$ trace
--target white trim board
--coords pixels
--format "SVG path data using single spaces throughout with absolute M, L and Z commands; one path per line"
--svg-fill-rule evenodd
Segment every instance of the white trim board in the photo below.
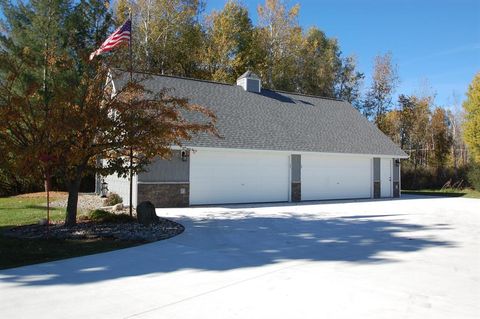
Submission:
M 409 156 L 401 156 L 378 154 L 372 154 L 350 153 L 345 153 L 323 152 L 317 152 L 301 151 L 293 150 L 289 151 L 279 150 L 255 149 L 248 149 L 228 148 L 198 147 L 194 147 L 186 146 L 182 147 L 176 146 L 172 146 L 172 150 L 176 150 L 187 149 L 193 152 L 197 150 L 203 150 L 225 152 L 225 151 L 234 152 L 271 152 L 289 154 L 316 154 L 330 156 L 346 156 L 365 157 L 388 158 L 394 158 L 407 159 Z

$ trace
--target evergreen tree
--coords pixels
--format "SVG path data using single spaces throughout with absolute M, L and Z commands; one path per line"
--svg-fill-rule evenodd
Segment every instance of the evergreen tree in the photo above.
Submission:
M 344 100 L 352 104 L 355 108 L 360 109 L 361 89 L 362 83 L 363 85 L 364 74 L 356 70 L 356 60 L 354 56 L 349 56 L 341 60 L 341 66 L 337 73 L 336 83 L 335 90 L 335 96 L 340 99 Z

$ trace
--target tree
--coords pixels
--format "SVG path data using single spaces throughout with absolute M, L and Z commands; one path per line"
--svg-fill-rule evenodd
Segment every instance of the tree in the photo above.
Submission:
M 131 1 L 127 0 L 118 0 L 116 1 L 115 12 L 115 16 L 116 24 L 119 25 L 123 25 L 128 18 L 130 14 L 133 4 Z
M 45 46 L 26 41 L 39 25 L 32 24 L 33 18 L 46 17 L 46 21 L 53 20 L 51 14 L 64 6 L 65 2 L 57 1 L 58 8 L 49 0 L 40 0 L 32 6 L 10 6 L 6 16 L 7 34 L 3 36 L 0 54 L 0 152 L 9 156 L 8 164 L 20 172 L 32 176 L 42 176 L 46 168 L 66 180 L 69 194 L 65 222 L 68 227 L 76 223 L 78 193 L 81 179 L 87 172 L 97 170 L 95 158 L 100 157 L 107 159 L 107 164 L 100 172 L 124 174 L 129 170 L 124 164 L 125 150 L 134 149 L 138 170 L 156 156 L 168 156 L 171 145 L 179 145 L 197 132 L 214 132 L 214 115 L 202 107 L 189 104 L 187 100 L 176 97 L 171 92 L 163 91 L 157 94 L 147 91 L 139 82 L 143 79 L 138 79 L 113 92 L 109 81 L 109 65 L 122 59 L 121 51 L 112 56 L 88 62 L 88 55 L 93 50 L 99 30 L 106 30 L 103 26 L 88 23 L 89 18 L 102 17 L 99 21 L 108 22 L 108 13 L 102 1 L 82 1 L 62 12 L 64 18 L 56 18 L 56 23 L 66 21 L 62 26 L 69 36 L 63 37 L 56 33 Z M 189 122 L 182 115 L 186 112 L 199 112 L 204 115 L 204 121 L 197 123 Z M 24 20 L 18 21 L 17 16 L 25 16 Z M 41 76 L 46 73 L 46 80 Z
M 458 174 L 458 167 L 462 165 L 465 166 L 467 163 L 466 146 L 462 135 L 462 126 L 464 119 L 464 115 L 461 109 L 461 105 L 459 103 L 459 98 L 456 94 L 452 94 L 453 102 L 450 108 L 451 109 L 447 111 L 447 115 L 451 124 L 450 126 L 451 130 L 450 133 L 452 137 L 452 144 L 451 155 L 452 163 L 456 177 Z
M 248 15 L 248 10 L 237 2 L 233 1 L 228 1 L 225 5 L 222 11 L 214 11 L 207 17 L 206 40 L 206 48 L 203 55 L 203 60 L 208 69 L 208 77 L 213 80 L 232 83 L 243 73 L 248 69 L 254 66 L 253 60 L 254 56 L 253 48 L 254 30 L 252 23 Z
M 149 72 L 155 73 L 176 75 L 191 76 L 195 74 L 199 55 L 202 49 L 202 42 L 203 36 L 198 19 L 205 3 L 200 0 L 139 0 L 132 3 L 134 49 L 136 58 L 135 63 L 136 67 Z M 116 9 L 118 23 L 124 19 L 126 9 L 125 0 L 121 0 Z
M 356 70 L 356 58 L 353 56 L 349 56 L 342 59 L 340 68 L 337 73 L 336 83 L 335 90 L 335 96 L 340 99 L 344 100 L 352 104 L 355 108 L 359 109 L 360 107 L 361 90 L 360 90 L 363 83 L 364 74 Z
M 433 165 L 439 169 L 443 168 L 445 166 L 449 153 L 452 142 L 452 138 L 450 134 L 450 123 L 448 119 L 447 113 L 442 107 L 437 107 L 433 112 L 431 118 L 430 128 L 432 137 L 433 158 L 431 158 Z
M 377 120 L 377 124 L 380 130 L 386 135 L 395 143 L 398 145 L 402 145 L 402 112 L 398 110 L 392 110 L 380 116 Z
M 61 53 L 69 44 L 69 33 L 74 33 L 72 16 L 68 14 L 73 8 L 72 1 L 50 0 L 42 1 L 38 0 L 15 5 L 9 1 L 1 0 L 0 5 L 5 17 L 1 22 L 4 32 L 0 38 L 0 85 L 2 92 L 0 99 L 2 107 L 0 111 L 1 115 L 7 122 L 1 124 L 0 143 L 3 150 L 2 154 L 6 154 L 4 164 L 12 171 L 28 167 L 37 162 L 40 176 L 32 176 L 36 178 L 45 177 L 47 168 L 44 162 L 38 162 L 40 158 L 52 153 L 55 122 L 55 114 L 51 104 L 57 101 L 51 92 L 57 88 L 67 88 L 66 82 L 71 80 L 71 73 L 65 70 L 62 66 L 65 60 Z M 25 127 L 29 128 L 28 134 L 23 131 Z
M 398 85 L 399 79 L 396 65 L 393 64 L 391 52 L 384 55 L 375 56 L 372 80 L 371 85 L 366 94 L 366 97 L 362 107 L 362 110 L 365 116 L 370 119 L 375 120 L 381 115 L 385 114 L 392 106 L 393 93 Z
M 118 0 L 115 12 L 117 25 L 122 23 L 126 18 L 129 6 L 133 6 L 133 27 L 135 62 L 136 67 L 148 72 L 192 77 L 232 83 L 247 69 L 251 69 L 260 75 L 266 88 L 344 99 L 358 106 L 363 75 L 356 70 L 356 63 L 353 57 L 342 58 L 340 48 L 337 40 L 327 36 L 315 26 L 304 32 L 298 23 L 299 5 L 289 6 L 283 0 L 266 0 L 263 4 L 258 6 L 259 21 L 257 27 L 252 24 L 247 8 L 235 0 L 228 1 L 222 10 L 213 12 L 203 20 L 198 19 L 204 7 L 204 2 L 199 0 L 140 0 L 129 4 L 129 0 Z
M 470 85 L 467 94 L 467 98 L 463 104 L 463 108 L 465 112 L 465 121 L 463 127 L 464 140 L 468 147 L 471 154 L 472 158 L 475 162 L 480 163 L 480 72 L 475 75 L 475 76 Z
M 311 27 L 303 37 L 301 50 L 296 58 L 299 70 L 295 70 L 291 76 L 296 84 L 296 91 L 301 93 L 317 95 L 328 97 L 335 97 L 335 89 L 336 81 L 341 79 L 338 78 L 342 60 L 339 59 L 340 52 L 336 39 L 329 39 L 322 31 L 315 27 Z M 342 93 L 346 93 L 345 86 L 341 87 Z M 340 80 L 347 80 L 346 77 Z M 347 77 L 349 75 L 343 74 Z
M 400 135 L 400 146 L 402 149 L 405 147 L 411 148 L 414 137 L 415 132 L 413 130 L 415 123 L 416 118 L 417 106 L 418 99 L 413 96 L 410 97 L 403 94 L 399 96 L 399 100 L 400 110 L 399 109 L 400 117 L 399 133 Z M 422 117 L 418 119 L 424 119 L 426 118 Z
M 258 48 L 263 54 L 264 58 L 264 62 L 259 65 L 259 72 L 263 80 L 264 85 L 268 88 L 295 91 L 296 89 L 293 79 L 297 70 L 296 65 L 297 52 L 301 49 L 302 41 L 302 33 L 298 23 L 299 4 L 288 9 L 285 3 L 279 0 L 266 0 L 264 5 L 258 5 L 258 11 L 259 23 L 257 41 Z
M 416 171 L 417 165 L 422 165 L 427 163 L 428 150 L 429 144 L 428 134 L 430 125 L 430 109 L 432 102 L 432 97 L 426 97 L 420 98 L 416 96 L 399 95 L 399 110 L 386 113 L 387 115 L 393 112 L 398 112 L 397 121 L 399 144 L 410 156 L 409 160 L 414 166 Z M 386 116 L 382 114 L 379 118 L 380 122 Z

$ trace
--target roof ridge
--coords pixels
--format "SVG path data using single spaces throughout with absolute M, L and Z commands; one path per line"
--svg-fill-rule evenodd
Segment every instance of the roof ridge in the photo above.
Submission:
M 224 82 L 215 81 L 211 80 L 201 79 L 183 76 L 174 75 L 160 74 L 151 72 L 143 71 L 135 71 L 132 73 L 137 74 L 145 74 L 155 76 L 173 78 L 195 81 L 200 82 L 204 82 L 214 84 L 218 84 L 231 86 L 235 86 L 236 85 L 230 83 Z M 118 69 L 117 70 L 124 72 L 129 72 L 128 70 Z
M 224 82 L 195 78 L 183 76 L 173 75 L 160 74 L 151 72 L 143 71 L 134 71 L 133 73 L 141 74 L 145 74 L 155 76 L 173 78 L 181 79 L 199 82 L 203 82 L 213 84 L 217 84 L 231 86 L 235 88 L 236 84 Z M 265 88 L 262 87 L 262 90 L 269 90 L 267 91 L 282 93 L 295 95 L 323 99 L 328 100 L 339 101 L 346 102 L 342 99 L 335 98 L 331 97 L 327 97 L 318 95 L 309 94 L 280 90 Z M 129 71 L 118 68 L 119 71 L 127 72 Z
M 345 102 L 345 100 L 331 97 L 327 97 L 318 95 L 307 94 L 294 92 L 279 90 L 275 90 L 266 88 L 262 88 L 262 89 L 274 92 L 276 92 L 294 95 L 309 97 L 317 98 L 321 99 L 338 101 Z

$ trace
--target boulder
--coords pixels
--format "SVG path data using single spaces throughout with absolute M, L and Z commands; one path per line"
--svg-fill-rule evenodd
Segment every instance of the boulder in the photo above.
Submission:
M 144 225 L 146 226 L 150 225 L 159 221 L 159 217 L 156 215 L 155 210 L 155 206 L 150 201 L 146 201 L 141 203 L 137 206 L 136 212 L 137 214 L 137 219 L 139 223 Z

